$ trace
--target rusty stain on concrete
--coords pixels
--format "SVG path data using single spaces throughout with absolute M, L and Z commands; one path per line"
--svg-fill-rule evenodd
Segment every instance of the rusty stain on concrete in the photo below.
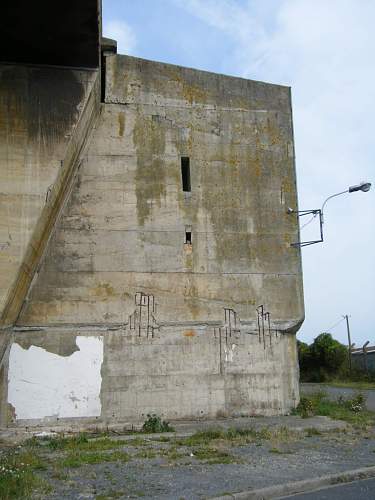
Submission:
M 183 335 L 186 337 L 195 337 L 197 334 L 195 330 L 187 330 L 185 331 L 184 331 Z

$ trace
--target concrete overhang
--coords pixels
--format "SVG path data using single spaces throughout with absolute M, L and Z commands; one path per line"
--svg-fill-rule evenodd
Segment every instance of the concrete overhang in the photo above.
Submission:
M 0 57 L 0 62 L 11 63 L 66 66 L 73 67 L 98 68 L 100 55 L 99 46 L 101 27 L 100 19 L 101 5 L 100 0 L 66 0 L 62 1 L 40 0 L 5 0 L 0 17 L 0 41 L 2 49 Z

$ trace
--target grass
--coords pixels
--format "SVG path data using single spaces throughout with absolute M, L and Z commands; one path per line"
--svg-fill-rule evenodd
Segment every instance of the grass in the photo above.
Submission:
M 93 452 L 75 451 L 70 452 L 63 458 L 59 462 L 60 466 L 67 468 L 77 468 L 87 464 L 95 464 L 107 462 L 128 462 L 130 458 L 126 452 L 119 451 L 109 452 L 111 453 L 103 452 Z
M 0 458 L 0 498 L 3 500 L 23 498 L 30 498 L 32 493 L 36 491 L 43 493 L 48 493 L 51 489 L 48 483 L 36 475 L 35 471 L 45 470 L 46 466 L 40 457 L 30 452 L 24 452 L 18 453 L 13 450 L 3 454 Z
M 225 464 L 239 462 L 239 460 L 234 456 L 225 451 L 218 450 L 213 448 L 205 447 L 203 448 L 195 449 L 193 453 L 196 458 L 203 461 L 208 464 L 212 465 L 213 464 Z
M 25 446 L 38 447 L 47 447 L 52 450 L 59 451 L 75 450 L 90 451 L 94 451 L 109 450 L 117 447 L 124 446 L 123 442 L 106 437 L 94 439 L 89 439 L 88 435 L 84 433 L 80 433 L 77 436 L 67 437 L 60 436 L 56 437 L 39 439 L 34 437 L 25 442 Z
M 165 442 L 163 443 L 170 442 L 172 438 L 165 436 L 161 436 L 157 438 L 152 439 L 154 440 L 152 441 Z
M 123 440 L 122 445 L 126 444 L 126 446 L 138 447 L 139 446 L 146 446 L 150 444 L 150 441 L 146 439 L 139 437 L 132 439 L 125 442 Z
M 122 491 L 109 491 L 108 493 L 96 495 L 95 500 L 108 500 L 120 498 L 126 494 Z
M 152 449 L 142 449 L 144 450 L 140 450 L 135 456 L 136 458 L 147 459 L 152 459 L 157 457 L 158 455 L 157 451 Z
M 291 450 L 282 450 L 279 448 L 274 447 L 269 450 L 270 453 L 285 455 L 283 454 L 292 454 L 295 453 Z
M 226 441 L 233 445 L 238 446 L 244 445 L 265 440 L 288 441 L 295 438 L 295 432 L 291 431 L 286 427 L 282 427 L 272 430 L 266 427 L 259 429 L 251 428 L 230 428 L 226 430 L 222 429 L 209 429 L 205 431 L 197 432 L 191 436 L 181 439 L 176 440 L 176 444 L 183 446 L 187 446 L 191 447 L 199 445 L 209 445 L 216 441 Z
M 336 400 L 330 400 L 324 392 L 320 391 L 316 393 L 302 396 L 300 405 L 296 408 L 296 413 L 305 417 L 314 415 L 327 416 L 336 420 L 342 420 L 347 422 L 358 428 L 364 428 L 375 425 L 375 413 L 365 409 L 365 404 L 357 406 L 357 401 L 361 399 L 360 394 L 351 399 L 346 400 L 342 399 Z M 308 408 L 308 413 L 306 413 L 306 408 Z
M 326 383 L 322 383 L 322 385 L 326 385 L 335 387 L 346 388 L 350 388 L 358 390 L 374 390 L 375 388 L 375 382 L 361 381 L 350 381 L 334 380 Z
M 306 431 L 306 436 L 308 437 L 319 436 L 323 434 L 318 430 L 319 429 L 314 428 L 307 428 Z

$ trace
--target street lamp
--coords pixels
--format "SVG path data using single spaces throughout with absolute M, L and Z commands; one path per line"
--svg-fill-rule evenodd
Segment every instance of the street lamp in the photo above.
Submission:
M 340 195 L 357 191 L 368 192 L 371 187 L 371 183 L 367 182 L 362 182 L 357 185 L 351 186 L 346 190 L 332 195 L 327 198 L 323 203 L 321 209 L 306 210 L 302 210 L 297 212 L 298 217 L 306 216 L 307 215 L 312 214 L 313 217 L 307 223 L 303 225 L 301 229 L 308 225 L 319 214 L 320 228 L 320 239 L 311 241 L 301 242 L 292 243 L 291 246 L 296 247 L 301 247 L 317 243 L 323 242 L 323 235 L 324 213 L 324 209 L 327 202 L 331 199 Z M 287 211 L 288 214 L 295 213 L 296 211 L 289 207 Z

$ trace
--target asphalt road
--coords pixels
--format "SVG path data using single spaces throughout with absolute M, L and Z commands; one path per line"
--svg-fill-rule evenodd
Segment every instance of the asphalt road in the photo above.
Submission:
M 367 479 L 369 480 L 357 481 L 343 485 L 330 487 L 313 492 L 286 497 L 282 498 L 289 498 L 295 500 L 368 500 L 375 500 L 375 479 Z

